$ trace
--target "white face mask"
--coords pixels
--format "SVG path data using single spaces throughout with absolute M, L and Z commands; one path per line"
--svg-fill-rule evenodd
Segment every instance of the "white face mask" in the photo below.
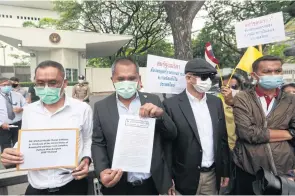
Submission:
M 85 80 L 78 80 L 78 83 L 82 84 L 84 81 Z
M 231 89 L 232 91 L 232 96 L 234 97 L 239 91 L 240 90 Z
M 208 92 L 212 86 L 212 82 L 210 78 L 206 79 L 208 80 L 202 81 L 201 78 L 196 78 L 196 84 L 193 85 L 197 92 L 198 91 L 200 93 Z

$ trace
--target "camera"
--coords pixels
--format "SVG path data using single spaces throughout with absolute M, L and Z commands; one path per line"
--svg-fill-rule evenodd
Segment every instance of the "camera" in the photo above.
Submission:
M 267 171 L 262 168 L 256 173 L 256 181 L 253 182 L 253 190 L 256 195 L 295 195 L 295 182 L 288 179 L 288 177 L 276 176 L 271 172 Z

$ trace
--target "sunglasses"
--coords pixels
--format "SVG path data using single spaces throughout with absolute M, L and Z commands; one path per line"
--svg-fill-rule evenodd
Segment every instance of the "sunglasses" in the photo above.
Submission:
M 230 87 L 233 88 L 231 89 L 238 90 L 239 86 L 235 85 L 234 85 Z
M 201 78 L 202 81 L 204 81 L 208 79 L 209 77 L 212 81 L 215 77 L 217 75 L 213 73 L 209 74 L 191 74 L 200 78 Z

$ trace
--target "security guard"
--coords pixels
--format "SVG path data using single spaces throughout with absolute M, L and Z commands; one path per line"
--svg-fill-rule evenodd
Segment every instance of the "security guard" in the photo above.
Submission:
M 73 87 L 72 96 L 73 98 L 78 99 L 85 102 L 89 103 L 90 89 L 87 82 L 85 82 L 85 77 L 82 75 L 81 74 L 78 78 L 78 84 L 77 84 Z

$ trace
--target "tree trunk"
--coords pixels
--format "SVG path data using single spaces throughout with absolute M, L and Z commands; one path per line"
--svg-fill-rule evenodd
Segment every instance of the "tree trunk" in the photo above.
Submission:
M 192 44 L 191 35 L 192 23 L 197 13 L 203 5 L 205 1 L 165 1 L 164 4 L 166 12 L 167 12 L 168 20 L 171 26 L 174 43 L 175 54 L 175 58 L 183 60 L 189 60 L 193 58 Z

